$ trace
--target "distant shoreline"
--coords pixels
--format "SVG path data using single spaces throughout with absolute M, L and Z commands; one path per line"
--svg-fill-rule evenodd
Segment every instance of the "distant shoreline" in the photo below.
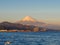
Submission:
M 43 31 L 45 30 L 41 31 L 36 31 L 24 30 L 0 30 L 0 32 L 58 32 L 59 31 L 60 33 L 60 30 L 47 30 Z

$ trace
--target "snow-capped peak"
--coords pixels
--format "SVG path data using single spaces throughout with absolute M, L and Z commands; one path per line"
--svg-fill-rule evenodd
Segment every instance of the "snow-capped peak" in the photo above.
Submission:
M 36 22 L 36 20 L 30 16 L 27 16 L 20 21 L 29 21 Z

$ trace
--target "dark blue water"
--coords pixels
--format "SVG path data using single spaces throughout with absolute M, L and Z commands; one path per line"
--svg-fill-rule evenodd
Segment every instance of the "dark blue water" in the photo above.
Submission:
M 9 41 L 10 43 L 9 45 L 60 45 L 60 32 L 52 32 L 50 31 L 50 32 L 0 32 L 0 45 L 5 45 L 6 42 Z M 6 45 L 7 45 L 7 44 Z

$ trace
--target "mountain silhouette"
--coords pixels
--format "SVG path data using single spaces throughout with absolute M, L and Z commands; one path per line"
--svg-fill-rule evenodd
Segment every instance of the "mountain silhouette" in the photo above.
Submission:
M 43 22 L 39 22 L 39 21 L 35 19 L 30 16 L 27 16 L 22 19 L 18 21 L 17 22 L 17 23 L 27 25 L 32 25 L 41 27 L 45 27 L 46 25 L 47 24 Z

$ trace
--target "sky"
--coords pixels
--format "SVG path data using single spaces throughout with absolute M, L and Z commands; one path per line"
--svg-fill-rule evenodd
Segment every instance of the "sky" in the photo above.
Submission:
M 60 25 L 60 0 L 0 0 L 0 22 L 4 21 L 8 21 L 13 22 L 20 20 L 24 17 L 26 16 L 30 16 L 40 21 L 41 20 L 43 20 L 48 23 L 53 24 Z

